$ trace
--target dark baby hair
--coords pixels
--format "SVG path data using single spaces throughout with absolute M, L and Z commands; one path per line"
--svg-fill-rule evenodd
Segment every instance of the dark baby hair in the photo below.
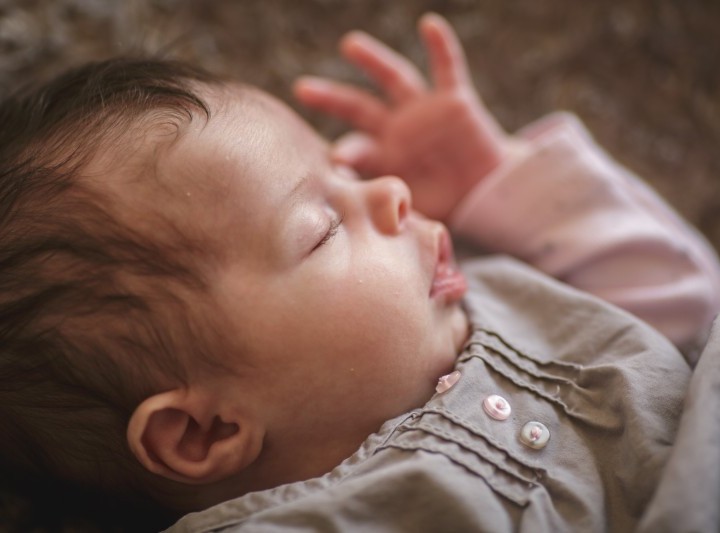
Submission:
M 107 206 L 113 200 L 85 186 L 79 177 L 90 160 L 107 149 L 120 148 L 137 125 L 170 124 L 179 130 L 192 119 L 209 119 L 210 110 L 192 87 L 217 83 L 221 80 L 181 63 L 143 59 L 115 59 L 79 67 L 41 86 L 17 93 L 0 104 L 0 460 L 3 467 L 21 475 L 48 474 L 82 485 L 129 495 L 146 483 L 126 446 L 125 427 L 135 405 L 154 390 L 153 376 L 162 375 L 183 382 L 184 374 L 177 355 L 181 340 L 168 333 L 167 320 L 182 320 L 186 305 L 174 287 L 198 291 L 204 287 L 204 278 L 189 259 L 197 244 L 183 238 L 167 219 L 157 221 L 172 238 L 153 239 L 117 220 Z

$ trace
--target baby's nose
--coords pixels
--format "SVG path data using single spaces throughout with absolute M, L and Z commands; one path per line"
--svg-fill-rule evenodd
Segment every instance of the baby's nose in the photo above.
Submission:
M 368 187 L 368 199 L 372 215 L 376 225 L 383 232 L 393 234 L 400 231 L 411 210 L 411 191 L 403 180 L 394 176 L 384 176 L 366 182 Z

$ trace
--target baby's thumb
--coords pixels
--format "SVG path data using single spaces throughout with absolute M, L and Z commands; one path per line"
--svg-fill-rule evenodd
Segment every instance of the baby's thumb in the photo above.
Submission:
M 379 171 L 379 148 L 377 142 L 370 136 L 360 132 L 354 131 L 346 134 L 337 139 L 332 146 L 331 155 L 334 162 L 350 166 L 361 174 L 370 176 L 377 175 Z

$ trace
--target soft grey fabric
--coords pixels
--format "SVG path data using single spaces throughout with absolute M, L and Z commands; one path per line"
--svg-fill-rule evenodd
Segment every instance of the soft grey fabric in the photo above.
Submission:
M 709 341 L 694 372 L 686 399 L 678 436 L 667 467 L 663 474 L 659 487 L 642 521 L 639 531 L 650 533 L 714 532 L 720 530 L 720 320 L 716 320 Z
M 170 531 L 366 531 L 370 532 L 503 531 L 541 532 L 580 531 L 630 531 L 635 528 L 652 497 L 670 455 L 691 371 L 679 352 L 660 334 L 630 315 L 507 258 L 485 258 L 464 265 L 472 283 L 466 305 L 474 330 L 456 365 L 463 376 L 451 390 L 434 396 L 425 406 L 388 422 L 352 457 L 326 476 L 244 496 L 184 518 Z M 545 449 L 533 450 L 520 443 L 518 436 L 523 425 L 532 419 L 547 425 L 552 435 Z M 488 418 L 481 406 L 488 394 L 501 394 L 514 409 L 506 421 Z

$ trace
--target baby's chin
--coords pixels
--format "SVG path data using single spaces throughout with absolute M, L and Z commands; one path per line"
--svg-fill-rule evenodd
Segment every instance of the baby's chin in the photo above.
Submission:
M 438 360 L 438 364 L 441 360 L 443 373 L 448 373 L 453 370 L 457 359 L 469 336 L 470 332 L 469 320 L 465 311 L 459 303 L 454 305 L 445 319 L 446 328 L 446 343 L 442 356 Z
M 465 344 L 470 334 L 470 329 L 469 320 L 465 311 L 462 306 L 457 304 L 452 312 L 451 323 L 455 353 L 457 356 Z

